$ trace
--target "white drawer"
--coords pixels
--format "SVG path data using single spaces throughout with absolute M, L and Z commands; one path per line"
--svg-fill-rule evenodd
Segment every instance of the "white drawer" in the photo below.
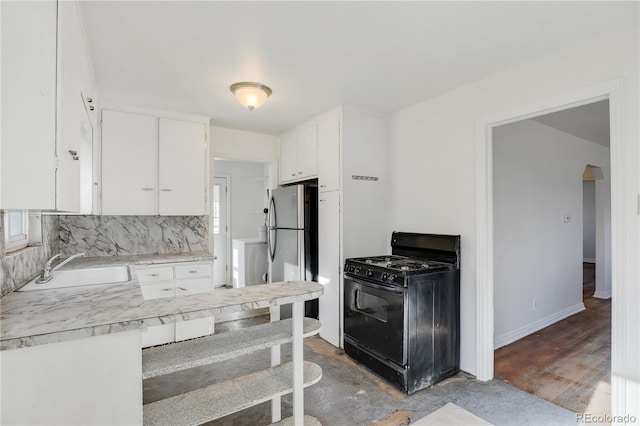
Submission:
M 192 279 L 177 281 L 175 284 L 175 295 L 179 296 L 208 292 L 214 289 L 210 277 L 203 277 L 205 278 Z
M 184 265 L 175 266 L 175 275 L 177 279 L 191 278 L 202 277 L 206 277 L 210 276 L 210 264 L 188 264 Z
M 149 268 L 139 269 L 137 272 L 137 278 L 140 283 L 158 281 L 173 280 L 173 267 L 161 267 L 153 268 Z
M 180 322 L 175 322 L 175 341 L 179 341 L 209 335 L 214 333 L 214 317 L 208 317 L 199 319 Z
M 143 299 L 148 300 L 153 299 L 173 297 L 175 294 L 175 287 L 173 281 L 168 281 L 164 282 L 154 283 L 150 283 L 139 285 L 142 292 Z

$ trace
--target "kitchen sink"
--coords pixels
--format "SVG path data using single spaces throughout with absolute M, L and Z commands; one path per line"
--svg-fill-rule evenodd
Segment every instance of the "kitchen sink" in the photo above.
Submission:
M 69 287 L 88 286 L 92 285 L 127 282 L 131 280 L 129 267 L 124 264 L 119 266 L 95 267 L 91 268 L 60 270 L 53 272 L 53 278 L 49 281 L 43 284 L 36 283 L 37 277 L 16 291 L 28 291 L 53 289 Z

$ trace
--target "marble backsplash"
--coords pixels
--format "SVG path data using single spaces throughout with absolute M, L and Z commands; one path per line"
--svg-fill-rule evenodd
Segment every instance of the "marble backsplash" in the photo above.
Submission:
M 29 281 L 39 274 L 45 262 L 54 255 L 60 252 L 58 221 L 58 217 L 51 215 L 41 215 L 42 225 L 42 245 L 30 247 L 16 252 L 5 255 L 4 250 L 4 213 L 0 213 L 0 296 L 7 294 Z
M 112 256 L 179 253 L 209 251 L 208 216 L 59 216 L 60 248 L 63 258 L 82 251 L 88 256 Z

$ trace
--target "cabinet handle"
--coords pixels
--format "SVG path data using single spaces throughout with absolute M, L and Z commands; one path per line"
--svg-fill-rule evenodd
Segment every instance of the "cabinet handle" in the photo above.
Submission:
M 145 188 L 141 188 L 141 190 L 146 191 L 153 191 L 154 189 L 155 188 L 146 187 Z
M 165 189 L 161 189 L 161 191 L 166 192 L 171 192 L 172 190 L 173 189 L 166 188 Z
M 94 100 L 90 97 L 87 97 L 87 102 L 92 103 L 93 101 Z
M 293 177 L 294 177 L 297 175 L 294 173 L 290 175 Z
M 325 185 L 320 185 L 321 188 L 325 188 L 327 186 Z
M 304 172 L 300 171 L 296 174 L 300 175 L 303 174 L 303 173 Z
M 170 291 L 173 289 L 171 288 L 165 288 L 161 289 L 161 291 Z
M 196 270 L 192 270 L 188 271 L 188 273 L 193 274 L 199 272 Z
M 94 106 L 89 106 L 89 110 L 92 111 L 95 109 Z
M 159 273 L 154 273 L 150 274 L 150 276 L 155 277 L 159 276 Z
M 183 291 L 187 291 L 187 289 L 183 287 L 178 287 L 178 289 Z
M 73 160 L 79 160 L 78 152 L 75 150 L 68 150 L 69 154 L 71 155 Z
M 326 200 L 325 199 L 321 199 L 318 201 L 322 202 L 326 202 Z

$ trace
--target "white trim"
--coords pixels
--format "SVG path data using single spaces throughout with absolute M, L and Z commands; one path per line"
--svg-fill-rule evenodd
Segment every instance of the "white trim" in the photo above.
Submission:
M 205 124 L 210 129 L 210 125 L 211 117 L 200 115 L 190 114 L 160 109 L 110 103 L 102 103 L 100 111 L 108 110 L 138 114 L 149 115 L 159 118 L 168 118 L 201 123 Z M 207 136 L 209 131 L 207 130 Z
M 615 80 L 553 98 L 518 107 L 496 115 L 479 119 L 476 124 L 477 149 L 476 154 L 476 251 L 477 289 L 476 293 L 477 377 L 480 381 L 493 379 L 494 350 L 493 345 L 494 314 L 493 291 L 494 254 L 493 249 L 493 199 L 492 154 L 493 148 L 492 129 L 498 126 L 602 100 L 609 99 L 610 108 L 611 156 L 611 181 L 612 291 L 618 297 L 624 298 L 625 291 L 623 286 L 625 226 L 624 217 L 624 197 L 625 191 L 624 174 L 622 94 L 622 80 Z M 621 357 L 625 352 L 625 329 L 623 304 L 619 304 L 612 307 L 612 366 L 623 364 Z M 615 391 L 612 395 L 612 402 L 616 401 Z
M 518 340 L 535 332 L 551 325 L 568 317 L 586 309 L 584 303 L 580 303 L 555 313 L 545 318 L 541 319 L 495 338 L 494 349 L 500 348 Z
M 230 285 L 232 285 L 231 273 L 232 269 L 232 260 L 231 215 L 231 175 L 223 173 L 214 173 L 211 186 L 212 190 L 212 194 L 210 203 L 213 204 L 213 190 L 215 179 L 218 178 L 225 180 L 226 190 L 224 195 L 226 207 L 226 241 L 227 239 L 226 248 L 226 260 L 225 281 Z M 210 217 L 211 227 L 210 232 L 211 244 L 212 248 L 211 252 L 215 254 L 213 248 L 213 241 L 215 237 L 213 227 L 213 209 L 210 209 L 211 212 Z
M 9 210 L 4 212 L 4 235 L 1 237 L 4 238 L 4 245 L 5 253 L 9 253 L 15 251 L 28 247 L 29 243 L 29 218 L 28 211 L 24 210 L 13 211 Z M 22 226 L 18 235 L 10 236 L 12 231 L 9 216 L 12 214 L 18 214 L 22 216 Z
M 595 291 L 593 295 L 594 298 L 603 299 L 611 299 L 612 297 L 612 292 L 608 291 Z
M 625 421 L 611 423 L 614 424 L 636 424 L 640 418 L 640 404 L 637 403 L 640 401 L 640 383 L 624 377 L 619 376 L 612 372 L 611 377 L 611 392 L 612 396 L 611 407 L 611 414 L 614 416 L 628 416 Z M 620 395 L 620 398 L 613 398 L 614 395 Z M 636 420 L 631 420 L 632 416 Z

